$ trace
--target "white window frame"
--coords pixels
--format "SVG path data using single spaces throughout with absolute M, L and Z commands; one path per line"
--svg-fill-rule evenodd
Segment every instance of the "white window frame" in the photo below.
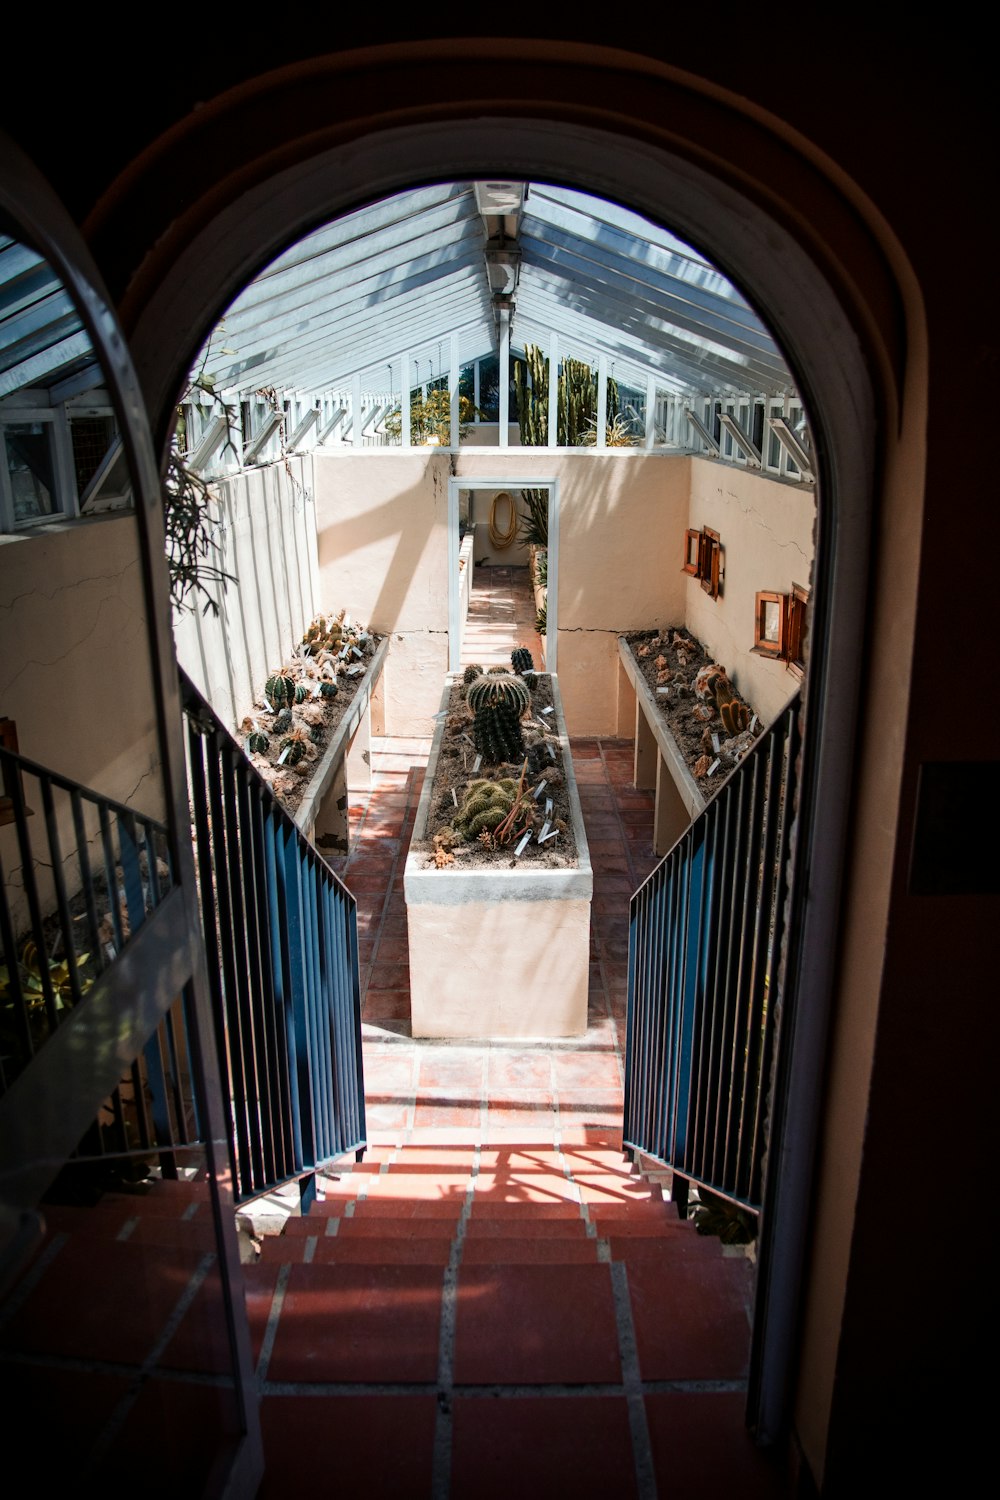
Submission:
M 5 404 L 0 410 L 0 532 L 12 534 L 76 517 L 79 513 L 69 420 L 64 406 L 54 408 L 37 405 Z M 19 521 L 15 519 L 13 495 L 9 475 L 6 442 L 6 427 L 35 422 L 51 426 L 51 441 L 55 493 L 52 498 L 60 507 L 48 515 L 31 517 Z

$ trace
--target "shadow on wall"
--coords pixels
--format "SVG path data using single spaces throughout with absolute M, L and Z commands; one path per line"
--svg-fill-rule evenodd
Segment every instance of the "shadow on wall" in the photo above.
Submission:
M 375 453 L 358 458 L 315 455 L 317 507 L 316 513 L 320 595 L 326 607 L 345 608 L 380 633 L 448 630 L 447 518 L 447 481 L 451 469 L 448 454 L 416 452 L 410 455 Z
M 174 636 L 179 661 L 225 721 L 235 725 L 250 709 L 268 674 L 285 661 L 318 610 L 324 607 L 317 586 L 317 551 L 311 455 L 244 472 L 217 485 L 223 517 L 217 564 L 236 580 L 217 592 L 219 614 L 204 613 L 197 596 L 192 596 L 193 610 L 174 614 Z

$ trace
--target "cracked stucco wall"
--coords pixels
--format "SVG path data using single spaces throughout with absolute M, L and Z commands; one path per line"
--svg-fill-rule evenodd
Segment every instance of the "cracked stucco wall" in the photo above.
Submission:
M 738 690 L 767 723 L 774 720 L 799 686 L 798 680 L 783 664 L 752 653 L 757 591 L 788 592 L 794 583 L 810 587 L 814 544 L 815 500 L 813 490 L 705 459 L 691 458 L 689 526 L 699 530 L 708 525 L 720 534 L 725 574 L 720 599 L 712 600 L 694 579 L 684 576 L 686 624 L 717 660 L 724 664 Z
M 220 550 L 215 562 L 236 581 L 214 591 L 220 614 L 202 613 L 202 600 L 192 595 L 193 610 L 174 611 L 174 640 L 179 661 L 224 721 L 234 728 L 250 710 L 268 675 L 282 665 L 319 609 L 332 607 L 318 595 L 316 527 L 311 454 L 248 470 L 216 485 L 222 519 L 217 533 Z
M 624 631 L 669 623 L 681 618 L 684 596 L 680 572 L 681 548 L 688 507 L 689 461 L 685 456 L 618 449 L 584 452 L 519 449 L 506 453 L 460 453 L 456 464 L 459 477 L 509 477 L 509 483 L 534 475 L 555 478 L 560 482 L 558 633 L 558 670 L 568 729 L 575 735 L 615 735 L 618 721 L 618 635 Z
M 0 538 L 0 713 L 15 720 L 22 755 L 159 820 L 164 814 L 146 620 L 135 517 L 117 514 L 56 524 Z M 23 885 L 13 827 L 0 829 L 0 851 L 9 888 L 16 893 Z M 35 783 L 28 782 L 25 794 L 37 817 L 29 820 L 31 836 L 40 850 L 45 846 Z M 58 823 L 61 848 L 67 861 L 75 844 L 68 804 Z M 15 898 L 15 924 L 24 914 Z
M 390 648 L 383 676 L 384 731 L 391 736 L 428 735 L 448 663 L 447 507 L 450 454 L 438 450 L 345 450 L 314 454 L 319 586 L 323 609 L 343 609 L 376 631 L 390 635 Z

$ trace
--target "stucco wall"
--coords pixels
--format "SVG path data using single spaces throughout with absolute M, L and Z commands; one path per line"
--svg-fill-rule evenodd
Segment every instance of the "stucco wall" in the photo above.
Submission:
M 136 519 L 131 515 L 114 514 L 39 528 L 33 532 L 0 537 L 0 715 L 15 720 L 21 755 L 156 819 L 163 819 L 164 809 Z M 28 919 L 21 896 L 21 861 L 13 825 L 0 829 L 0 849 L 16 927 Z M 76 842 L 69 805 L 57 794 L 58 833 L 71 895 L 79 886 L 72 855 Z M 29 778 L 25 784 L 26 799 L 36 816 L 27 820 L 36 858 L 47 864 L 47 847 L 36 782 Z M 37 872 L 44 911 L 54 898 L 42 868 Z
M 688 506 L 688 459 L 673 455 L 614 449 L 605 453 L 519 449 L 515 454 L 461 452 L 456 459 L 458 477 L 496 477 L 510 483 L 536 476 L 560 480 L 557 665 L 569 731 L 574 735 L 616 734 L 618 716 L 617 636 L 623 631 L 669 623 L 681 617 L 684 595 L 678 561 Z
M 204 614 L 196 595 L 193 610 L 174 613 L 174 638 L 179 661 L 226 723 L 235 726 L 249 710 L 269 674 L 281 665 L 317 611 L 339 608 L 335 600 L 319 593 L 316 562 L 316 519 L 313 498 L 312 455 L 245 471 L 217 484 L 222 521 L 219 531 L 220 552 L 214 562 L 237 580 L 216 591 L 220 614 Z
M 756 592 L 789 592 L 793 583 L 810 586 L 815 506 L 813 491 L 719 462 L 693 457 L 690 462 L 690 500 L 688 526 L 700 530 L 707 526 L 720 533 L 725 575 L 719 599 L 713 600 L 691 576 L 683 575 L 685 623 L 715 659 L 725 666 L 735 686 L 767 723 L 772 722 L 798 687 L 798 680 L 784 664 L 753 653 Z M 682 538 L 671 566 L 680 569 Z
M 451 456 L 434 449 L 375 450 L 314 455 L 319 583 L 320 596 L 330 608 L 346 607 L 353 616 L 392 638 L 384 676 L 385 732 L 391 735 L 428 735 L 431 716 L 436 710 L 448 659 L 447 488 Z
M 16 721 L 21 754 L 158 819 L 164 806 L 157 774 L 156 716 L 152 690 L 136 521 L 133 516 L 119 514 L 46 526 L 26 535 L 0 536 L 0 622 L 4 645 L 0 658 L 0 713 Z

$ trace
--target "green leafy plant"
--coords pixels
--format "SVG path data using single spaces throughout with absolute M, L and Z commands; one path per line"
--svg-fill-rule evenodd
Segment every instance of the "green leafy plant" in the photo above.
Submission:
M 451 400 L 448 390 L 439 388 L 428 393 L 425 400 L 420 390 L 411 394 L 410 413 L 410 425 L 411 443 L 420 444 L 433 439 L 447 447 L 451 440 Z M 465 436 L 469 425 L 476 416 L 476 408 L 468 397 L 460 393 L 458 398 L 459 412 L 459 437 Z M 386 417 L 384 425 L 387 436 L 394 442 L 400 441 L 402 436 L 402 408 L 398 407 Z

